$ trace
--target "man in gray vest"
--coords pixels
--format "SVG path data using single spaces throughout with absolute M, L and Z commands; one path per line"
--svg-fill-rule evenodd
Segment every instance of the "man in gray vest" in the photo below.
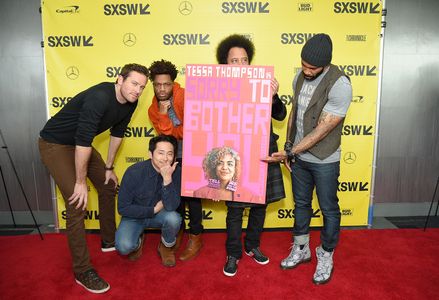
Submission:
M 321 234 L 321 245 L 316 248 L 317 267 L 312 279 L 315 284 L 323 284 L 330 280 L 333 268 L 333 254 L 339 239 L 341 214 L 338 202 L 337 191 L 340 166 L 340 143 L 343 123 L 352 97 L 352 89 L 349 78 L 336 66 L 331 64 L 332 54 L 332 40 L 327 34 L 317 34 L 307 41 L 301 52 L 302 64 L 302 71 L 295 76 L 293 83 L 294 95 L 293 106 L 288 123 L 287 136 L 284 151 L 271 154 L 271 161 L 283 161 L 291 172 L 292 180 L 292 187 L 295 204 L 294 212 L 295 220 L 293 230 L 294 242 L 288 257 L 281 261 L 281 269 L 291 269 L 304 262 L 309 262 L 311 258 L 311 252 L 309 246 L 309 230 L 312 213 L 312 194 L 315 186 L 320 208 L 322 212 L 324 225 Z

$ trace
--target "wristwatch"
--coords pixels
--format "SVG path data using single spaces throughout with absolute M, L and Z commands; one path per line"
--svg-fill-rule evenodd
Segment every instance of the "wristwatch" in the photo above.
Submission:
M 114 166 L 109 167 L 105 166 L 104 165 L 104 169 L 107 171 L 109 171 L 114 170 Z
M 292 149 L 293 147 L 293 143 L 289 141 L 287 141 L 284 146 L 284 150 L 286 151 L 288 161 L 293 162 L 295 161 L 295 155 Z

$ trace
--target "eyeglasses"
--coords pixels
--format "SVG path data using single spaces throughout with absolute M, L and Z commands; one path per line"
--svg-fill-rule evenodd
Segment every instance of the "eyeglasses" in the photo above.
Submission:
M 172 82 L 168 82 L 162 83 L 154 82 L 153 84 L 154 88 L 158 88 L 157 89 L 162 87 L 165 88 L 169 88 L 173 86 L 173 83 Z

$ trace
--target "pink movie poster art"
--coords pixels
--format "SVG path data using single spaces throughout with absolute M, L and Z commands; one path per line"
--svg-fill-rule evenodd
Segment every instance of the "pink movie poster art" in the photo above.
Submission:
M 186 82 L 185 91 L 183 147 L 182 182 L 182 196 L 194 197 L 219 200 L 258 203 L 265 203 L 267 168 L 267 164 L 260 160 L 268 155 L 270 130 L 272 94 L 270 83 L 274 75 L 274 67 L 258 66 L 216 65 L 197 65 L 186 65 Z

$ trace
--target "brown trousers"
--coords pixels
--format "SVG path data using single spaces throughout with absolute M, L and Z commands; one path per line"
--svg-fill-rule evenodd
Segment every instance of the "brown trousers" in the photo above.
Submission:
M 40 138 L 39 141 L 39 148 L 42 161 L 45 164 L 60 190 L 64 199 L 66 210 L 66 229 L 70 251 L 73 263 L 73 270 L 75 274 L 81 273 L 93 268 L 89 256 L 86 240 L 84 221 L 85 213 L 81 208 L 75 209 L 76 203 L 69 206 L 68 199 L 73 193 L 76 180 L 75 167 L 75 146 L 50 143 Z M 99 216 L 101 239 L 109 242 L 113 242 L 115 238 L 115 197 L 116 191 L 112 180 L 106 185 L 104 184 L 105 180 L 105 164 L 100 154 L 93 148 L 88 166 L 87 175 L 98 192 Z M 94 200 L 89 197 L 88 202 Z

